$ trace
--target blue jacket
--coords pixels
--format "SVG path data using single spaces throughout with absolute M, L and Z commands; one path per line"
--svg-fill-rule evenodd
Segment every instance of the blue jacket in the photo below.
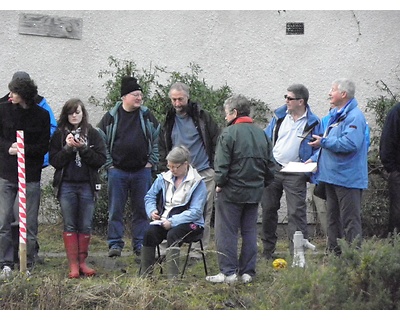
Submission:
M 194 223 L 199 226 L 204 227 L 204 223 L 203 212 L 207 197 L 207 191 L 205 183 L 202 178 L 191 165 L 186 180 L 181 183 L 188 182 L 191 186 L 187 193 L 183 204 L 175 207 L 170 211 L 168 219 L 171 223 L 172 228 L 184 223 Z M 156 175 L 158 176 L 144 197 L 146 213 L 150 219 L 152 211 L 158 210 L 161 215 L 164 206 L 167 187 L 167 183 L 171 183 L 172 175 L 170 171 Z M 159 195 L 161 191 L 161 207 L 159 204 Z
M 311 147 L 308 143 L 312 136 L 313 135 L 322 135 L 323 131 L 320 120 L 311 110 L 310 106 L 308 105 L 306 106 L 307 112 L 307 123 L 305 127 L 302 135 L 303 139 L 301 142 L 299 150 L 299 157 L 301 162 L 304 162 L 308 160 L 313 157 L 313 155 L 317 154 L 318 148 Z M 274 111 L 274 115 L 271 121 L 268 125 L 264 130 L 265 133 L 269 138 L 272 142 L 273 147 L 278 139 L 279 128 L 287 114 L 287 105 L 285 104 Z M 310 174 L 310 182 L 315 183 L 315 174 Z
M 319 152 L 318 161 L 317 179 L 324 182 L 349 188 L 364 189 L 368 187 L 367 148 L 367 143 L 365 138 L 366 126 L 367 124 L 364 115 L 358 107 L 358 102 L 353 98 L 349 103 L 338 112 L 336 108 L 332 110 L 331 115 L 325 135 L 321 140 L 321 148 Z
M 54 114 L 51 108 L 44 97 L 42 97 L 42 99 L 38 104 L 40 107 L 48 111 L 50 118 L 50 139 L 52 136 L 57 128 L 57 122 L 55 118 Z M 49 164 L 49 152 L 47 152 L 44 157 L 43 168 L 48 166 Z
M 322 118 L 321 119 L 321 125 L 323 129 L 323 133 L 327 129 L 329 121 L 331 116 L 331 112 L 335 113 L 334 112 L 332 109 L 330 109 L 328 114 Z M 370 128 L 368 124 L 368 122 L 366 122 L 366 126 L 365 137 L 367 145 L 367 150 L 369 149 L 370 143 Z

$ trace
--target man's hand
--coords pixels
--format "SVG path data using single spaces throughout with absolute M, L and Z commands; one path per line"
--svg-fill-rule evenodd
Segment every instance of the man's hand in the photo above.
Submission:
M 10 155 L 17 155 L 17 142 L 14 142 L 9 149 L 9 151 L 8 151 Z
M 312 138 L 316 139 L 312 142 L 308 142 L 309 145 L 313 147 L 317 148 L 321 146 L 321 143 L 322 137 L 318 135 L 312 135 Z

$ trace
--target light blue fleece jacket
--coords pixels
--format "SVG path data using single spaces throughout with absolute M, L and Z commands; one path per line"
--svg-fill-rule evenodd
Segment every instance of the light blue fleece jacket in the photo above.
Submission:
M 188 173 L 185 179 L 182 183 L 187 185 L 189 188 L 186 195 L 184 203 L 173 208 L 170 212 L 168 219 L 171 223 L 172 228 L 184 223 L 194 223 L 199 226 L 204 227 L 204 220 L 203 213 L 207 195 L 207 191 L 205 183 L 195 169 L 190 164 Z M 172 173 L 168 171 L 157 175 L 157 176 L 151 187 L 145 196 L 144 200 L 145 202 L 145 209 L 148 216 L 150 218 L 153 211 L 158 210 L 157 205 L 157 197 L 160 191 L 162 194 L 162 208 L 165 204 L 165 198 L 167 187 L 167 185 L 173 183 Z M 188 209 L 181 211 L 180 208 L 184 207 L 189 204 Z M 184 185 L 182 189 L 187 189 Z M 180 212 L 175 214 L 174 213 L 175 211 Z
M 328 183 L 349 188 L 366 189 L 368 185 L 367 150 L 367 144 L 365 135 L 367 122 L 364 115 L 358 106 L 358 103 L 354 98 L 338 112 L 336 108 L 332 110 L 331 115 L 325 135 L 321 140 L 321 149 L 319 150 L 318 163 L 317 180 Z

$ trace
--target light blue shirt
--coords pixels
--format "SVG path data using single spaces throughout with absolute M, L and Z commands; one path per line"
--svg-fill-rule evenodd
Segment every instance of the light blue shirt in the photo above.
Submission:
M 184 145 L 189 149 L 191 158 L 191 164 L 195 167 L 198 172 L 200 172 L 210 167 L 210 162 L 205 148 L 199 132 L 195 126 L 193 121 L 191 117 L 187 116 L 183 116 L 176 115 L 175 119 L 175 123 L 171 135 L 173 147 L 174 146 Z

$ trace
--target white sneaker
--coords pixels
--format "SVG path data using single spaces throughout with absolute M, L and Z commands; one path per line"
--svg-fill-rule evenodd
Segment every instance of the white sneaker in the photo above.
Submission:
M 237 280 L 237 275 L 235 274 L 229 275 L 231 276 L 226 276 L 222 273 L 219 273 L 219 274 L 212 276 L 206 276 L 206 280 L 215 283 L 226 283 L 230 284 L 236 282 Z
M 225 278 L 225 283 L 231 284 L 236 282 L 238 279 L 237 275 L 235 274 L 231 274 L 233 275 L 227 276 Z
M 244 284 L 246 284 L 252 282 L 252 276 L 249 276 L 251 275 L 245 273 L 245 274 L 242 275 L 241 279 Z
M 0 274 L 0 280 L 3 280 L 8 278 L 11 277 L 12 273 L 12 271 L 10 267 L 8 266 L 4 266 Z

